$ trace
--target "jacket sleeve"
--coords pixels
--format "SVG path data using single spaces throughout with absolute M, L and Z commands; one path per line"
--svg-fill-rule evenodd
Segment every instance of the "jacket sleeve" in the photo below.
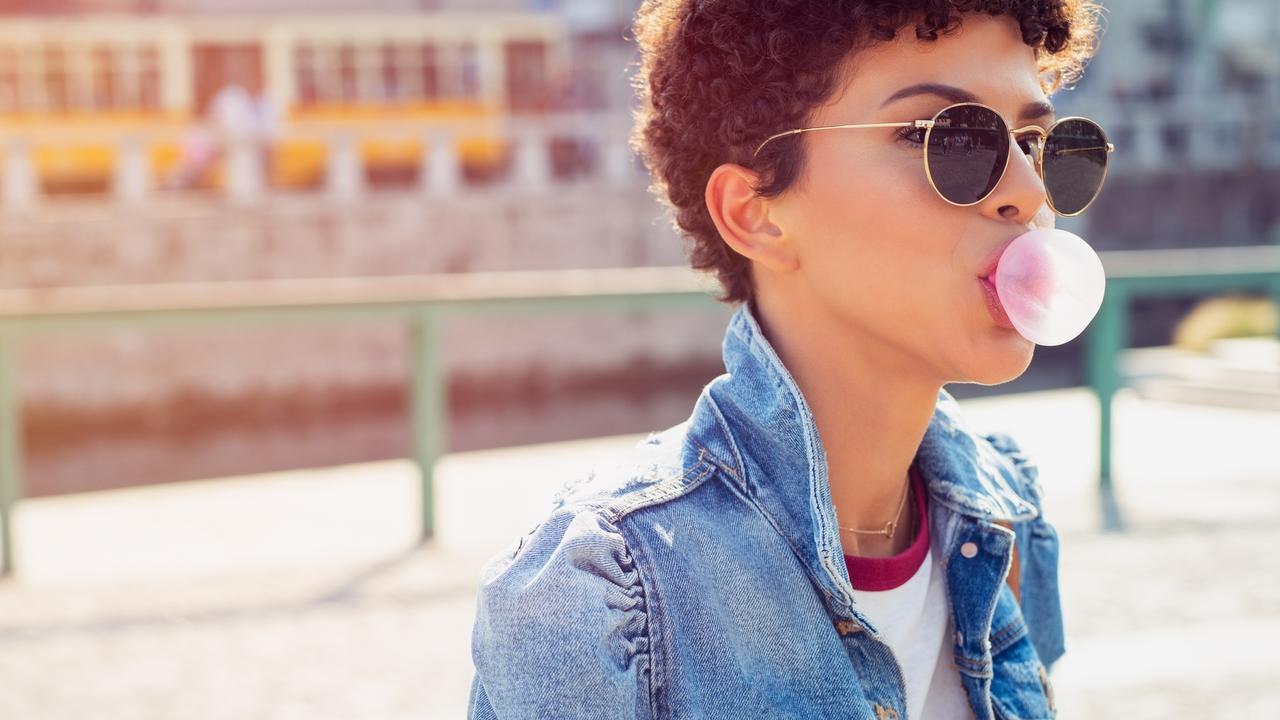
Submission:
M 644 589 L 632 557 L 621 534 L 595 511 L 562 508 L 522 539 L 513 552 L 494 557 L 482 570 L 471 649 L 476 672 L 471 691 L 469 718 L 650 718 L 650 682 L 649 628 Z
M 1010 461 L 1015 470 L 1015 480 L 1020 483 L 1019 493 L 1038 510 L 1038 518 L 1016 525 L 1020 570 L 1020 603 L 1032 643 L 1045 667 L 1049 669 L 1065 652 L 1063 619 L 1059 586 L 1059 539 L 1055 528 L 1045 518 L 1038 467 L 1009 434 L 995 433 L 984 438 Z

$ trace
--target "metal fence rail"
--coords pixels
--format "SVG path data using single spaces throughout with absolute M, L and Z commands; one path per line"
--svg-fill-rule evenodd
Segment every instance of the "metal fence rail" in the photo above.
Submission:
M 713 285 L 685 268 L 662 267 L 544 272 L 479 273 L 426 276 L 43 289 L 0 291 L 0 543 L 0 575 L 13 572 L 12 508 L 22 495 L 23 449 L 16 347 L 24 338 L 47 333 L 92 332 L 120 329 L 171 329 L 203 326 L 396 319 L 409 324 L 411 332 L 411 435 L 422 488 L 422 539 L 433 535 L 433 469 L 448 440 L 447 393 L 440 328 L 453 318 L 477 314 L 714 307 Z
M 411 326 L 411 416 L 414 459 L 419 467 L 422 492 L 422 539 L 433 536 L 433 469 L 448 440 L 447 391 L 440 327 L 451 319 L 478 314 L 713 307 L 714 284 L 684 268 L 664 267 L 566 271 L 483 273 L 424 276 L 41 289 L 0 291 L 0 543 L 0 575 L 13 571 L 12 509 L 22 494 L 23 446 L 16 348 L 24 338 L 49 333 L 188 328 L 224 324 L 260 324 L 398 319 Z M 1142 296 L 1256 288 L 1280 299 L 1280 246 L 1101 253 L 1109 284 L 1102 308 L 1088 330 L 1087 378 L 1100 400 L 1100 489 L 1109 526 L 1120 526 L 1111 496 L 1111 399 L 1123 383 L 1115 358 L 1128 346 L 1128 312 L 1130 300 Z
M 1269 293 L 1280 305 L 1280 245 L 1174 250 L 1114 251 L 1101 253 L 1107 279 L 1104 301 L 1088 332 L 1087 381 L 1099 398 L 1100 412 L 1099 478 L 1104 527 L 1114 530 L 1123 529 L 1123 522 L 1113 494 L 1112 473 L 1112 399 L 1124 382 L 1116 362 L 1117 355 L 1129 346 L 1129 313 L 1131 301 L 1140 297 L 1247 291 Z

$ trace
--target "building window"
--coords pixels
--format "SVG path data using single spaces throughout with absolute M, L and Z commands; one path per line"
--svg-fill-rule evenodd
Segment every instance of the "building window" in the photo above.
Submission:
M 546 72 L 547 66 L 547 48 L 545 42 L 523 40 L 506 42 L 505 47 L 506 93 L 508 107 L 513 110 L 543 110 L 549 108 L 549 86 Z
M 11 48 L 0 48 L 0 111 L 9 113 L 18 111 L 20 106 L 19 96 L 18 70 L 15 50 Z
M 312 106 L 318 103 L 320 99 L 320 89 L 318 79 L 319 73 L 317 53 L 313 47 L 306 45 L 295 48 L 295 65 L 297 102 L 304 106 Z
M 158 110 L 161 106 L 161 70 L 158 50 L 154 47 L 130 45 L 44 43 L 39 45 L 10 46 L 0 47 L 0 112 L 73 112 Z
M 427 102 L 443 98 L 478 97 L 480 90 L 480 68 L 479 53 L 474 45 L 440 47 L 433 43 L 387 41 L 370 45 L 339 44 L 318 46 L 301 44 L 294 50 L 294 68 L 298 105 L 313 106 L 328 104 L 359 104 L 390 105 Z

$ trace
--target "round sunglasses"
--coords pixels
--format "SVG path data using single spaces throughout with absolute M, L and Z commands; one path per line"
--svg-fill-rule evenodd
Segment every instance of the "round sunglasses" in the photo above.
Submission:
M 932 187 L 948 203 L 962 207 L 974 205 L 989 197 L 1007 171 L 1012 136 L 1024 152 L 1034 152 L 1035 167 L 1045 186 L 1049 206 L 1059 216 L 1079 215 L 1096 199 L 1106 178 L 1109 154 L 1115 150 L 1100 125 L 1084 117 L 1062 117 L 1047 129 L 1031 126 L 1010 130 L 998 112 L 986 105 L 965 102 L 943 108 L 931 119 L 906 122 L 823 126 L 790 130 L 770 136 L 756 147 L 753 158 L 772 140 L 789 135 L 832 129 L 895 127 L 923 129 L 924 162 L 926 175 Z

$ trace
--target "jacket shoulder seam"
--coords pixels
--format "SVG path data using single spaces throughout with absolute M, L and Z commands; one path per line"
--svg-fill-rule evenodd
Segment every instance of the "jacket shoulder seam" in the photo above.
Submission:
M 699 453 L 695 462 L 682 469 L 680 473 L 659 481 L 648 487 L 618 498 L 607 499 L 593 505 L 606 521 L 616 525 L 624 518 L 637 510 L 671 501 L 695 489 L 714 471 L 716 465 L 707 460 L 705 450 L 699 447 Z

